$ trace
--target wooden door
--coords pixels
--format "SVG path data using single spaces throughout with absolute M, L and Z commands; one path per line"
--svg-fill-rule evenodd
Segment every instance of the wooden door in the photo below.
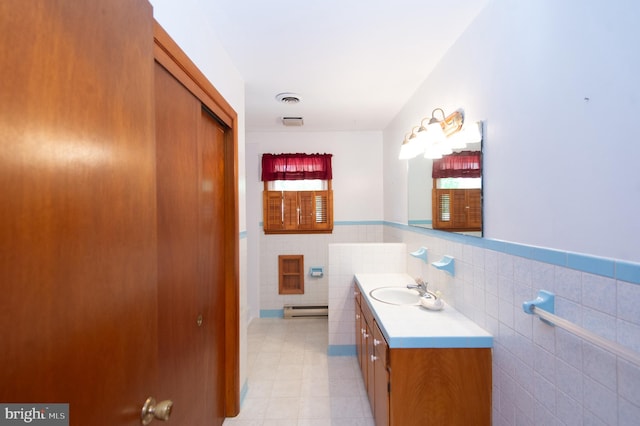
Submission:
M 156 118 L 158 202 L 159 276 L 159 351 L 162 388 L 173 395 L 175 408 L 171 419 L 178 424 L 190 425 L 221 424 L 224 418 L 225 366 L 224 342 L 225 307 L 223 226 L 225 218 L 224 209 L 224 129 L 200 102 L 160 65 L 156 64 Z
M 156 276 L 157 272 L 153 89 L 153 12 L 147 1 L 3 0 L 0 4 L 0 44 L 2 75 L 0 84 L 0 304 L 0 402 L 40 403 L 55 402 L 70 404 L 70 425 L 140 425 L 140 410 L 146 397 L 167 398 L 156 391 L 157 343 Z

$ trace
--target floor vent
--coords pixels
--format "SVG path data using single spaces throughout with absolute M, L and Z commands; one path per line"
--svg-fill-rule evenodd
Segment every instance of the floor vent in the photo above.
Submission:
M 300 305 L 285 305 L 283 310 L 285 319 L 294 318 L 324 317 L 328 317 L 328 305 L 306 305 L 308 306 Z

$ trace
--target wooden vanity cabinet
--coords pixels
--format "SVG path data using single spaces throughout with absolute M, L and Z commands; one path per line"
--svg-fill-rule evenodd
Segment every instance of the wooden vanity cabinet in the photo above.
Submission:
M 388 346 L 384 337 L 358 287 L 356 285 L 354 293 L 355 297 L 356 341 L 356 350 L 368 398 L 375 421 L 376 426 L 389 426 L 389 377 L 387 369 Z
M 356 347 L 362 373 L 376 426 L 396 426 L 461 425 L 491 426 L 491 405 L 492 379 L 491 348 L 390 348 L 364 296 L 356 283 L 355 287 Z

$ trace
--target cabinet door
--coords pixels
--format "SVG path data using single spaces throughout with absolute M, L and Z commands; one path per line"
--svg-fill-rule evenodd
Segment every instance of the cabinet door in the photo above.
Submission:
M 373 321 L 369 321 L 371 322 L 366 324 L 366 352 L 367 374 L 367 392 L 372 412 L 375 412 L 375 389 L 376 385 L 375 358 L 373 340 Z
M 373 331 L 373 339 L 374 357 L 373 361 L 375 381 L 374 384 L 374 403 L 373 410 L 376 426 L 387 426 L 389 423 L 389 376 L 387 366 L 387 359 L 388 345 L 379 328 L 374 320 Z
M 362 370 L 363 361 L 362 356 L 363 351 L 362 348 L 362 327 L 363 319 L 361 310 L 360 305 L 360 292 L 357 286 L 354 283 L 354 297 L 355 319 L 355 327 L 354 332 L 356 348 L 356 353 L 359 364 Z

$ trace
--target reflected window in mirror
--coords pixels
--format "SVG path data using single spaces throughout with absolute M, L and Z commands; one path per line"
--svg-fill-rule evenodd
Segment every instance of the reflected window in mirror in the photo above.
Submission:
M 419 156 L 408 161 L 408 225 L 478 236 L 482 236 L 482 145 L 480 141 L 472 144 L 468 144 L 465 148 L 451 154 L 454 157 L 433 160 Z M 445 172 L 442 165 L 449 160 L 467 162 L 470 164 L 454 166 L 445 164 Z M 469 156 L 465 161 L 459 158 Z M 471 165 L 475 160 L 476 166 Z M 451 160 L 456 156 L 458 160 Z

